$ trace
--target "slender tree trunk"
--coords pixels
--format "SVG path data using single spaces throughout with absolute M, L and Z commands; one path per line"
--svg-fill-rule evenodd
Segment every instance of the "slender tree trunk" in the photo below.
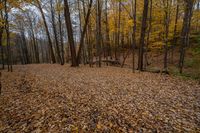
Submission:
M 88 23 L 87 30 L 87 35 L 86 33 L 88 46 L 89 60 L 89 64 L 91 68 L 93 65 L 93 44 L 91 42 L 91 35 L 92 37 L 91 33 L 92 35 L 91 30 L 91 19 Z
M 60 38 L 61 48 L 61 59 L 62 57 L 61 65 L 64 65 L 65 61 L 64 52 L 64 48 L 63 35 L 62 25 L 61 16 L 61 12 L 59 9 L 58 13 L 58 17 L 59 29 Z M 59 3 L 57 4 L 61 5 L 61 0 L 59 0 Z
M 4 49 L 2 45 L 1 46 L 1 54 L 2 66 L 3 71 L 5 68 L 4 55 L 4 50 L 2 49 Z
M 97 51 L 98 55 L 97 53 L 99 59 L 98 60 L 98 66 L 101 67 L 101 8 L 100 1 L 98 0 L 96 2 L 96 43 Z
M 153 3 L 152 2 L 154 1 L 150 0 L 150 4 L 149 15 L 149 26 L 147 36 L 146 46 L 145 51 L 145 67 L 147 67 L 149 65 L 148 60 L 148 49 L 150 48 L 148 48 L 150 41 L 150 36 L 152 25 L 152 13 Z
M 7 58 L 8 72 L 12 71 L 11 72 L 13 71 L 12 66 L 12 53 L 11 55 L 12 50 L 11 52 L 10 40 L 9 25 L 8 16 L 7 1 L 8 0 L 5 0 L 5 24 L 6 34 L 7 40 L 6 38 L 7 48 Z
M 173 40 L 172 50 L 171 61 L 173 64 L 174 56 L 174 48 L 176 47 L 177 41 L 177 26 L 178 22 L 179 10 L 179 4 L 177 0 L 176 12 L 176 16 L 174 26 Z
M 120 39 L 121 31 L 120 33 L 121 27 L 121 0 L 119 0 L 118 14 L 118 18 L 117 31 L 117 52 L 120 56 L 120 51 L 121 53 L 120 48 Z M 118 55 L 116 59 L 117 61 L 118 59 Z
M 22 42 L 23 46 L 22 45 L 23 49 L 23 50 L 25 58 L 25 64 L 29 64 L 30 62 L 28 51 L 26 40 L 25 33 L 24 34 L 24 29 L 22 26 L 21 33 Z
M 51 7 L 51 11 L 52 23 L 53 31 L 56 45 L 56 50 L 58 58 L 59 63 L 62 64 L 64 64 L 62 62 L 62 58 L 61 58 L 59 45 L 57 33 L 57 30 L 55 22 L 55 11 L 53 5 L 53 0 L 51 0 L 50 3 Z
M 48 40 L 50 51 L 52 63 L 56 63 L 55 55 L 54 54 L 53 50 L 53 46 L 50 35 L 46 20 L 43 10 L 41 6 L 41 5 L 40 1 L 37 0 L 37 4 L 39 9 L 42 16 L 43 21 L 45 28 L 48 39 Z
M 41 62 L 39 60 L 39 51 L 37 49 L 37 45 L 35 35 L 33 29 L 32 29 L 31 33 L 32 31 L 31 35 L 32 33 L 32 38 L 34 51 L 35 59 L 36 63 L 37 63 Z
M 182 30 L 181 37 L 182 41 L 180 51 L 179 69 L 180 73 L 184 72 L 183 71 L 184 62 L 185 58 L 186 49 L 189 44 L 189 37 L 191 22 L 192 17 L 193 13 L 193 7 L 194 1 L 192 0 L 185 0 L 185 4 L 186 4 L 184 17 Z
M 90 0 L 90 1 L 87 13 L 85 20 L 85 24 L 83 28 L 83 32 L 82 30 L 81 35 L 80 45 L 77 57 L 77 63 L 80 63 L 80 58 L 82 49 L 84 44 L 84 40 L 87 29 L 87 27 L 89 20 L 92 6 L 93 0 Z
M 166 2 L 167 6 L 166 4 L 165 14 L 164 21 L 165 31 L 164 36 L 165 34 L 164 41 L 164 68 L 163 72 L 168 73 L 168 38 L 169 32 L 170 18 L 171 10 L 170 12 L 171 6 L 171 1 L 166 1 L 167 3 Z
M 79 15 L 79 19 L 80 33 L 82 36 L 82 31 L 83 33 L 82 28 L 82 24 L 83 22 L 81 16 L 81 15 L 80 0 L 77 0 L 78 5 L 77 3 Z M 85 50 L 84 46 L 85 44 L 83 39 L 83 44 L 81 45 L 83 45 L 81 49 L 83 49 L 79 52 L 81 52 L 82 56 L 80 54 L 80 58 L 78 62 L 79 63 L 83 62 L 85 66 Z M 82 3 L 83 3 L 83 10 L 84 20 L 85 18 L 85 13 L 86 15 L 85 10 L 85 6 L 84 2 L 85 4 L 84 0 Z M 80 44 L 79 45 L 80 47 Z
M 133 28 L 132 43 L 132 71 L 135 72 L 135 53 L 136 39 L 136 31 L 137 25 L 136 20 L 137 6 L 137 0 L 133 1 L 135 0 L 132 0 L 132 10 L 133 14 L 132 12 L 133 16 L 133 21 L 134 23 Z
M 2 43 L 3 41 L 3 32 L 5 27 L 4 26 L 0 26 L 0 42 L 1 54 L 2 68 L 3 69 L 5 69 L 4 54 L 4 48 Z M 0 19 L 4 20 L 3 19 L 3 11 L 0 11 Z
M 73 32 L 71 20 L 70 15 L 68 3 L 68 0 L 64 0 L 64 12 L 66 24 L 68 34 L 68 38 L 70 46 L 71 55 L 72 61 L 72 67 L 76 67 L 80 65 L 77 63 L 76 56 L 76 51 L 74 41 Z
M 106 23 L 105 21 L 106 25 L 106 59 L 108 62 L 108 56 L 112 56 L 110 42 L 109 30 L 108 17 L 108 0 L 105 1 L 106 12 L 105 10 Z M 107 64 L 108 66 L 108 63 Z
M 144 52 L 145 38 L 147 23 L 148 10 L 149 0 L 144 0 L 144 5 L 143 14 L 142 25 L 141 29 L 140 42 L 139 54 L 138 63 L 138 69 L 139 71 L 143 71 L 143 60 Z
M 0 42 L 1 54 L 2 68 L 3 70 L 5 68 L 4 57 L 4 52 L 2 43 L 3 39 L 2 41 L 3 33 L 3 27 L 0 27 L 1 28 L 0 31 Z

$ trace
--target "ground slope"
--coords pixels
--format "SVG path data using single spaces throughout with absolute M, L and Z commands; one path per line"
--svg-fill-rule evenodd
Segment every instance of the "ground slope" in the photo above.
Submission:
M 131 73 L 131 70 L 113 67 L 97 68 L 82 67 L 78 68 L 70 68 L 69 66 L 51 65 L 29 65 L 25 66 L 15 66 L 13 74 L 3 71 L 2 79 L 2 94 L 0 97 L 0 132 L 53 132 L 96 132 L 148 132 L 177 132 L 181 131 L 186 132 L 200 132 L 200 86 L 194 81 L 188 81 L 164 75 L 148 73 Z

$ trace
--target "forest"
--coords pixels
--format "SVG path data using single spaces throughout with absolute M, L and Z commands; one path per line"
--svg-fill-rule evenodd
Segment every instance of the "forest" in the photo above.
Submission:
M 200 0 L 0 0 L 0 121 L 0 132 L 88 132 L 200 132 L 200 11 Z

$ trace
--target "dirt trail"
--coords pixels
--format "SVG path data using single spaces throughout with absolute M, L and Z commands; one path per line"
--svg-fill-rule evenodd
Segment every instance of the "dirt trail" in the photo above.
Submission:
M 75 68 L 70 68 L 69 66 L 51 65 L 28 65 L 26 66 L 15 66 L 13 73 L 2 72 L 2 94 L 0 97 L 0 132 L 53 132 L 98 132 L 147 132 L 177 132 L 181 131 L 186 132 L 200 132 L 200 87 L 195 81 L 187 81 L 172 77 L 158 74 L 144 73 L 131 73 L 131 70 L 114 67 L 94 68 L 85 67 Z

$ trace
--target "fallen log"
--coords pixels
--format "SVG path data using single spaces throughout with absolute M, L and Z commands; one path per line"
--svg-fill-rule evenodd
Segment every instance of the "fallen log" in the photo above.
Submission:
M 161 73 L 161 70 L 157 69 L 147 69 L 143 71 L 146 71 L 144 72 L 157 73 Z
M 102 62 L 107 63 L 108 63 L 115 66 L 116 65 L 120 65 L 121 67 L 121 63 L 117 60 L 102 60 Z

